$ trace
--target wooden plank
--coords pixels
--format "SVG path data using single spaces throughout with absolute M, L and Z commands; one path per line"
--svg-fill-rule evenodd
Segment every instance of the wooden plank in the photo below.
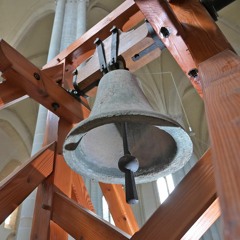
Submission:
M 14 85 L 22 89 L 31 97 L 59 116 L 63 118 L 72 123 L 78 122 L 88 116 L 85 111 L 86 109 L 80 102 L 73 97 L 64 89 L 49 78 L 44 71 L 41 71 L 8 44 L 2 40 L 0 42 L 0 71 L 2 71 L 5 79 L 10 82 Z
M 238 239 L 240 235 L 240 180 L 239 176 L 240 166 L 239 158 L 240 140 L 240 110 L 239 106 L 240 102 L 240 57 L 228 50 L 223 52 L 222 52 L 200 64 L 199 68 L 201 75 L 204 94 L 204 99 L 207 119 L 208 123 L 212 148 L 214 169 L 216 177 L 216 181 L 218 193 L 219 196 L 223 220 L 224 235 L 225 239 Z
M 148 37 L 149 33 L 145 23 L 136 29 L 129 32 L 119 32 L 119 44 L 118 55 L 123 57 L 126 63 L 126 68 L 133 72 L 160 56 L 160 49 L 155 49 L 155 51 L 148 53 L 144 58 L 137 61 L 133 61 L 132 58 L 135 54 L 137 54 L 142 50 L 153 44 L 154 40 L 150 37 Z M 79 84 L 80 89 L 84 90 L 84 89 L 94 82 L 100 79 L 103 75 L 100 70 L 98 54 L 96 50 L 94 54 L 91 58 L 79 71 L 79 76 L 77 81 Z M 111 51 L 112 37 L 110 36 L 103 41 L 105 53 L 107 63 L 111 62 Z
M 131 239 L 134 240 L 152 240 L 165 239 L 172 240 L 181 239 L 184 235 L 216 199 L 216 190 L 213 169 L 211 162 L 211 153 L 209 150 L 196 164 L 184 178 L 170 195 L 145 224 Z
M 199 0 L 174 0 L 170 5 L 178 20 L 183 27 L 184 35 L 182 36 L 186 43 L 193 59 L 197 66 L 202 62 L 222 51 L 228 49 L 234 50 L 230 44 L 225 37 L 215 22 L 204 7 Z M 183 54 L 182 52 L 178 54 Z
M 123 188 L 122 185 L 112 184 L 99 183 L 100 186 L 104 196 L 108 204 L 109 209 L 113 218 L 115 225 L 130 235 L 132 235 L 139 230 L 139 228 L 136 220 L 130 205 L 126 203 L 125 198 L 125 193 Z
M 50 228 L 49 223 L 51 216 L 51 212 L 52 198 L 51 198 L 53 190 L 52 180 L 53 174 L 51 174 L 47 180 L 42 182 L 38 187 L 36 196 L 34 212 L 33 216 L 31 234 L 30 239 L 49 239 L 50 233 Z M 61 240 L 60 236 L 59 239 Z
M 10 84 L 8 81 L 4 81 L 3 83 L 0 83 L 0 110 L 1 110 L 16 103 L 25 99 L 28 97 L 23 90 L 15 86 Z
M 50 239 L 67 240 L 68 236 L 67 232 L 60 228 L 54 223 L 50 224 L 51 217 L 52 213 L 52 200 L 55 189 L 60 189 L 66 193 L 70 198 L 71 194 L 71 183 L 72 173 L 70 169 L 66 164 L 62 156 L 62 155 L 57 154 L 56 157 L 54 173 L 45 181 L 39 186 L 37 194 L 34 212 L 33 223 L 31 234 L 31 239 Z
M 125 240 L 129 239 L 129 236 L 123 232 L 122 232 L 107 222 L 98 217 L 97 215 L 83 208 L 76 203 L 72 200 L 60 193 L 55 192 L 53 200 L 53 207 L 52 220 L 56 223 L 76 239 L 100 240 L 104 239 Z
M 217 198 L 209 207 L 203 214 L 193 225 L 181 239 L 182 240 L 199 240 L 203 235 L 215 221 L 219 218 L 221 213 L 219 203 L 219 199 Z
M 61 63 L 61 64 L 44 69 L 41 71 L 43 72 L 54 82 L 59 84 L 60 86 L 64 81 L 64 69 L 65 67 L 63 63 Z
M 74 200 L 80 205 L 85 208 L 93 212 L 95 212 L 95 210 L 90 198 L 90 197 L 87 190 L 83 179 L 80 175 L 75 172 L 73 172 L 72 175 L 72 196 L 74 196 Z
M 0 222 L 2 223 L 9 214 L 18 207 L 23 200 L 45 179 L 50 175 L 53 170 L 54 156 L 55 143 L 52 143 L 44 148 L 35 155 L 28 161 L 18 168 L 5 179 L 0 183 Z
M 59 136 L 60 141 L 57 145 L 55 154 L 56 154 L 55 164 L 53 173 L 49 179 L 48 179 L 39 186 L 37 194 L 35 207 L 31 234 L 31 238 L 36 239 L 40 238 L 45 239 L 49 239 L 68 240 L 68 234 L 57 226 L 55 223 L 50 224 L 51 215 L 52 211 L 52 200 L 53 192 L 55 188 L 59 189 L 63 192 L 70 197 L 71 195 L 72 174 L 71 170 L 65 162 L 61 154 L 58 154 L 62 146 L 63 140 L 72 127 L 72 124 L 64 120 L 65 119 L 60 119 L 60 123 L 58 128 L 59 118 L 55 115 L 49 111 L 47 117 L 47 123 L 44 141 L 44 145 L 53 140 L 57 140 Z
M 198 68 L 198 64 L 219 52 L 223 51 L 225 49 L 232 49 L 231 45 L 230 45 L 219 29 L 205 9 L 198 0 L 177 0 L 170 4 L 166 1 L 162 0 L 134 0 L 146 18 L 151 24 L 175 59 L 184 72 L 190 79 L 194 87 L 201 96 L 202 92 L 200 82 L 198 78 L 189 77 L 188 72 L 194 68 Z M 170 31 L 169 37 L 164 37 L 160 31 L 162 27 L 168 28 Z

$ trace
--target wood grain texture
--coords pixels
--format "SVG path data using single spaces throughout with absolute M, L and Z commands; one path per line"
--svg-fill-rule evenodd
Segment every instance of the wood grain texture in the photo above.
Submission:
M 170 5 L 176 17 L 181 24 L 183 28 L 184 32 L 183 38 L 194 61 L 197 65 L 218 53 L 224 50 L 229 49 L 234 50 L 230 44 L 217 25 L 204 7 L 199 0 L 175 0 L 170 3 Z
M 199 78 L 194 79 L 187 74 L 191 69 L 198 68 L 199 63 L 205 60 L 219 52 L 223 51 L 225 49 L 233 49 L 226 39 L 205 9 L 198 0 L 179 0 L 175 1 L 170 4 L 166 1 L 162 0 L 134 0 L 146 18 L 151 24 L 159 35 L 163 42 L 183 71 L 188 77 L 200 96 L 202 96 L 202 92 Z M 167 27 L 170 31 L 170 37 L 164 38 L 160 31 L 161 27 Z
M 202 215 L 214 201 L 216 198 L 216 190 L 212 165 L 211 162 L 211 153 L 209 150 L 196 164 L 184 178 L 170 195 L 145 224 L 131 239 L 134 240 L 153 240 L 164 239 L 173 240 L 180 239 Z
M 224 235 L 225 239 L 238 239 L 240 235 L 240 180 L 239 176 L 240 168 L 239 156 L 240 142 L 240 63 L 240 57 L 228 50 L 223 52 L 222 52 L 200 64 L 199 70 L 201 75 L 204 94 L 204 99 L 207 119 L 208 123 L 212 148 L 214 169 L 221 208 L 224 225 Z
M 60 86 L 53 81 L 48 76 L 45 72 L 40 70 L 4 41 L 2 39 L 0 42 L 0 69 L 3 73 L 5 78 L 13 85 L 25 91 L 28 95 L 59 116 L 62 117 L 71 123 L 78 122 L 88 116 L 85 111 L 86 109 L 82 104 L 68 93 Z M 59 104 L 59 107 L 56 109 L 53 108 L 53 103 Z M 39 81 L 33 76 L 38 74 Z
M 10 82 L 6 81 L 2 82 L 4 83 L 0 83 L 0 110 L 12 105 L 27 98 L 28 97 L 25 92 L 21 89 L 15 86 L 10 84 Z
M 39 152 L 35 155 L 28 161 L 18 168 L 5 179 L 0 183 L 0 222 L 2 223 L 9 214 L 18 207 L 23 200 L 45 179 L 50 175 L 53 170 L 54 156 L 55 143 L 52 143 L 44 148 Z
M 36 239 L 48 239 L 50 236 L 50 239 L 67 240 L 68 238 L 68 234 L 54 223 L 50 224 L 51 215 L 52 209 L 52 200 L 54 189 L 56 188 L 60 190 L 68 196 L 71 197 L 72 174 L 71 170 L 65 162 L 61 154 L 58 153 L 62 146 L 63 140 L 72 127 L 72 124 L 61 118 L 60 120 L 56 115 L 49 111 L 48 110 L 46 122 L 46 127 L 44 141 L 43 145 L 47 144 L 53 140 L 58 140 L 59 136 L 60 141 L 57 145 L 55 151 L 55 158 L 54 171 L 50 177 L 39 186 L 37 194 L 35 207 L 34 212 L 33 222 L 31 234 L 31 238 Z
M 60 193 L 55 192 L 53 200 L 53 209 L 52 220 L 68 232 L 72 236 L 76 239 L 97 240 L 109 239 L 120 240 L 125 240 L 129 239 L 129 236 L 123 232 L 122 232 L 107 222 L 101 219 L 95 214 L 83 208 L 76 203 L 72 200 Z
M 136 220 L 130 205 L 126 203 L 125 198 L 125 193 L 123 188 L 122 185 L 112 184 L 99 183 L 100 186 L 104 196 L 108 204 L 109 209 L 113 218 L 114 222 L 116 226 L 130 235 L 132 235 L 139 230 L 139 228 Z
M 74 199 L 78 204 L 87 209 L 93 212 L 95 212 L 94 206 L 93 205 L 91 201 L 91 199 L 89 195 L 83 179 L 80 175 L 74 172 L 73 171 L 72 180 L 72 195 L 74 195 Z
M 219 203 L 219 199 L 217 198 L 202 215 L 192 226 L 187 232 L 181 239 L 182 240 L 199 240 L 203 235 L 209 228 L 219 217 L 221 213 Z

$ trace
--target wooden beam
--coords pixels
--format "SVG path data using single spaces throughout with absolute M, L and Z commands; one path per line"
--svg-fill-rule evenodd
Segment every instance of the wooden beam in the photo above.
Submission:
M 110 35 L 110 29 L 114 26 L 124 31 L 128 31 L 137 24 L 144 19 L 143 14 L 139 13 L 139 9 L 133 0 L 126 0 L 118 7 L 99 22 L 88 31 L 59 54 L 52 60 L 43 67 L 46 68 L 54 66 L 65 60 L 67 72 L 71 72 L 84 61 L 88 59 L 92 55 L 95 48 L 94 42 L 96 38 L 105 39 Z
M 134 0 L 146 18 L 151 24 L 163 42 L 184 72 L 190 79 L 193 85 L 199 94 L 202 95 L 202 92 L 199 80 L 189 76 L 188 74 L 191 69 L 198 68 L 199 63 L 220 52 L 226 49 L 233 49 L 221 32 L 199 0 L 176 0 L 169 4 L 167 1 L 161 0 Z M 161 32 L 162 27 L 169 29 L 170 35 L 166 37 Z
M 170 3 L 171 8 L 181 25 L 183 29 L 183 38 L 194 61 L 197 66 L 202 62 L 222 51 L 227 49 L 234 50 L 215 22 L 209 14 L 203 5 L 200 0 L 175 0 Z M 180 54 L 184 56 L 183 52 L 178 54 Z
M 217 198 L 209 207 L 203 214 L 192 226 L 187 232 L 181 239 L 182 240 L 199 240 L 203 235 L 209 228 L 219 217 L 221 213 L 219 203 L 219 199 Z
M 83 179 L 80 175 L 75 172 L 73 172 L 72 179 L 72 194 L 74 197 L 74 198 L 72 197 L 78 204 L 87 209 L 93 212 L 95 212 L 95 210 L 90 198 L 87 190 Z
M 72 200 L 60 193 L 55 192 L 53 200 L 53 207 L 52 220 L 56 223 L 66 231 L 73 237 L 76 239 L 101 240 L 105 239 L 124 240 L 129 239 L 129 236 L 123 232 L 122 232 L 107 222 L 98 217 L 97 215 L 83 208 L 76 203 Z
M 239 176 L 240 168 L 239 156 L 240 142 L 240 87 L 240 57 L 228 50 L 223 52 L 222 52 L 200 64 L 200 71 L 202 80 L 202 84 L 204 92 L 204 98 L 206 113 L 209 128 L 213 157 L 213 162 L 219 198 L 222 212 L 224 233 L 225 239 L 238 239 L 240 235 L 240 180 Z
M 175 189 L 165 201 L 150 218 L 140 230 L 130 239 L 135 240 L 151 240 L 166 239 L 170 240 L 181 239 L 184 235 L 216 199 L 216 190 L 214 178 L 213 169 L 211 162 L 211 154 L 209 150 L 196 164 L 178 185 Z
M 52 143 L 44 148 L 35 155 L 28 161 L 18 168 L 6 178 L 1 182 L 0 187 L 0 222 L 2 223 L 8 215 L 18 207 L 25 198 L 45 179 L 50 175 L 53 170 L 54 157 L 55 143 Z
M 23 90 L 18 87 L 12 85 L 7 81 L 2 82 L 4 83 L 0 83 L 0 110 L 1 110 L 24 99 L 28 97 Z
M 60 127 L 58 127 L 58 117 L 49 111 L 47 118 L 47 123 L 44 141 L 44 145 L 53 140 L 57 140 L 58 136 L 59 136 L 60 141 L 57 145 L 55 153 L 55 162 L 54 171 L 50 178 L 45 181 L 39 186 L 37 194 L 35 207 L 33 220 L 33 224 L 31 234 L 31 239 L 36 239 L 40 238 L 45 239 L 49 239 L 68 240 L 68 234 L 53 223 L 50 226 L 50 222 L 52 210 L 52 200 L 54 189 L 57 188 L 64 192 L 67 196 L 71 197 L 72 174 L 71 170 L 65 162 L 62 155 L 58 153 L 62 147 L 63 140 L 68 132 L 72 128 L 72 124 L 68 122 L 63 119 L 60 119 Z
M 99 183 L 100 186 L 104 196 L 108 204 L 109 209 L 113 218 L 115 225 L 130 235 L 132 235 L 139 230 L 139 228 L 137 222 L 133 213 L 130 205 L 126 203 L 125 198 L 125 193 L 123 188 L 122 185 L 112 184 Z
M 5 41 L 1 40 L 0 43 L 0 71 L 2 71 L 4 78 L 8 81 L 13 85 L 22 89 L 31 97 L 50 110 L 60 117 L 64 118 L 71 123 L 75 123 L 80 121 L 88 116 L 88 111 L 86 114 L 86 108 L 77 100 L 73 97 L 64 89 L 55 82 L 49 78 L 46 72 L 40 70 L 9 45 Z

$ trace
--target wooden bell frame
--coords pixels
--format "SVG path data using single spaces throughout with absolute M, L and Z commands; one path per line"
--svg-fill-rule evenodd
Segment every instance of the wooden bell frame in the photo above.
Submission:
M 1 223 L 37 186 L 38 188 L 32 230 L 31 239 L 67 239 L 67 232 L 76 239 L 97 240 L 110 239 L 119 240 L 198 239 L 222 213 L 224 235 L 225 239 L 238 239 L 240 235 L 240 179 L 238 175 L 240 171 L 239 153 L 240 143 L 240 111 L 239 104 L 240 68 L 240 58 L 236 54 L 206 10 L 198 0 L 127 0 L 58 55 L 40 70 L 1 39 L 0 46 L 0 70 L 6 80 L 0 86 L 0 108 L 2 109 L 29 96 L 49 109 L 43 149 L 0 183 L 0 219 Z M 196 90 L 204 99 L 211 140 L 211 148 L 202 157 L 176 188 L 163 205 L 161 205 L 140 230 L 131 209 L 125 202 L 122 186 L 99 183 L 107 202 L 116 225 L 120 230 L 105 222 L 96 215 L 82 178 L 71 170 L 65 163 L 61 153 L 64 138 L 73 125 L 90 115 L 88 108 L 68 93 L 60 85 L 71 86 L 72 71 L 84 61 L 92 57 L 79 73 L 78 82 L 83 90 L 93 83 L 101 76 L 97 63 L 98 59 L 93 42 L 97 38 L 104 39 L 105 51 L 110 52 L 110 30 L 114 25 L 121 30 L 119 54 L 123 56 L 130 71 L 134 71 L 159 56 L 160 50 L 145 56 L 135 63 L 128 61 L 132 56 L 153 43 L 144 24 L 128 32 L 132 28 L 144 20 L 147 19 L 172 55 L 189 78 Z M 170 34 L 167 38 L 161 32 L 162 27 L 169 29 Z M 189 72 L 193 69 L 198 69 L 199 74 L 196 78 Z M 88 94 L 94 93 L 94 87 Z

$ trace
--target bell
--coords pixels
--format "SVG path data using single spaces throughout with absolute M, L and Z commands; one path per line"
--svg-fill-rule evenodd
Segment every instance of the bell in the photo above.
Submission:
M 124 184 L 124 178 L 132 178 L 132 173 L 136 171 L 134 175 L 137 183 L 144 183 L 152 181 L 174 172 L 183 167 L 190 158 L 192 154 L 192 143 L 189 136 L 178 123 L 174 120 L 153 110 L 138 84 L 137 78 L 128 71 L 123 69 L 118 69 L 107 73 L 102 78 L 99 84 L 95 102 L 89 117 L 82 121 L 71 130 L 64 143 L 63 154 L 66 162 L 73 170 L 82 175 L 101 182 L 109 183 Z

